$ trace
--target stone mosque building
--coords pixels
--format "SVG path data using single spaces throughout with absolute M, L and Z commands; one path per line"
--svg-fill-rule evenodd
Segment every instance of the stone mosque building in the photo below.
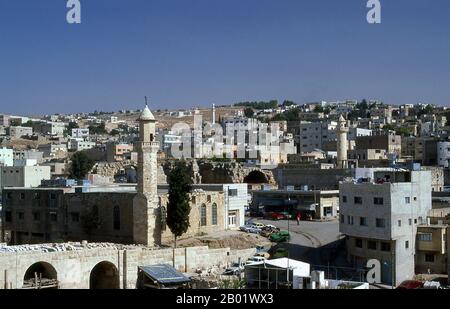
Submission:
M 138 244 L 152 247 L 166 244 L 174 238 L 165 222 L 166 207 L 168 200 L 168 185 L 157 185 L 157 160 L 158 144 L 155 140 L 156 120 L 147 105 L 139 116 L 139 140 L 136 146 L 138 154 L 138 185 L 120 184 L 97 187 L 50 187 L 28 188 L 5 188 L 3 192 L 2 226 L 3 242 L 13 245 L 75 241 L 106 242 L 125 244 Z M 211 232 L 237 228 L 244 223 L 244 208 L 247 204 L 247 186 L 243 184 L 225 185 L 221 184 L 209 185 L 194 185 L 191 194 L 190 228 L 182 237 L 188 237 L 207 234 Z M 233 192 L 242 198 L 238 202 L 228 204 Z

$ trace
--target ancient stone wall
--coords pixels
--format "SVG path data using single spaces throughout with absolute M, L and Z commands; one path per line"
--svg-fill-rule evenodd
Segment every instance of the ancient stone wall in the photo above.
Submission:
M 113 266 L 118 277 L 120 288 L 134 289 L 136 287 L 137 271 L 138 266 L 145 266 L 159 264 L 167 264 L 172 265 L 173 253 L 172 248 L 160 249 L 155 249 L 133 246 L 112 245 L 108 248 L 97 248 L 58 252 L 27 251 L 23 252 L 0 252 L 0 289 L 11 288 L 22 288 L 27 270 L 36 263 L 44 264 L 56 271 L 59 288 L 66 289 L 88 289 L 93 275 L 93 269 L 101 263 Z M 178 248 L 175 252 L 175 265 L 178 270 L 184 272 L 194 272 L 199 269 L 204 270 L 214 267 L 224 267 L 239 259 L 246 260 L 255 253 L 255 249 L 232 250 L 228 248 L 212 249 L 205 247 Z

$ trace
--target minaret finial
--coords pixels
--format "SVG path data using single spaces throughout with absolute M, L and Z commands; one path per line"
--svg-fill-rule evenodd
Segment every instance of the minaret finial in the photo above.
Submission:
M 148 100 L 146 95 L 145 98 L 145 104 L 148 108 Z

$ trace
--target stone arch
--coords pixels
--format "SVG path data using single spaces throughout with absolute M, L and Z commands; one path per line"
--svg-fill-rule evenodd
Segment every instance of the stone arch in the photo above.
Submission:
M 57 272 L 54 266 L 46 262 L 41 261 L 35 263 L 28 267 L 24 274 L 23 283 L 23 288 L 40 289 L 58 289 L 58 283 Z
M 113 263 L 106 261 L 102 261 L 94 266 L 90 273 L 90 277 L 89 284 L 90 289 L 120 289 L 120 282 L 119 273 L 117 267 Z
M 244 179 L 244 183 L 255 184 L 269 183 L 269 181 L 267 178 L 267 177 L 262 171 L 258 170 L 252 170 Z

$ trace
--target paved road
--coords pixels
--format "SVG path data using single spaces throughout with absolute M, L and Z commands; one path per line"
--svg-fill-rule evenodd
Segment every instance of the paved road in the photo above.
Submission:
M 289 228 L 291 235 L 291 244 L 299 245 L 312 248 L 320 248 L 336 241 L 340 239 L 339 224 L 337 220 L 325 222 L 305 221 L 301 221 L 299 226 L 295 220 L 289 220 Z M 283 230 L 288 230 L 288 221 L 286 220 L 275 221 L 269 220 L 263 220 L 253 219 L 254 222 L 260 222 L 266 224 L 271 224 L 276 226 Z
M 299 226 L 295 220 L 290 220 L 289 225 L 291 239 L 289 243 L 278 244 L 274 248 L 282 247 L 288 249 L 290 258 L 310 263 L 313 269 L 322 270 L 326 271 L 326 276 L 330 278 L 334 278 L 359 280 L 359 273 L 355 273 L 346 261 L 345 244 L 343 240 L 343 236 L 339 233 L 339 223 L 337 220 L 325 222 L 307 221 L 301 221 Z M 260 222 L 266 224 L 271 224 L 276 226 L 283 230 L 288 230 L 288 220 L 277 221 L 253 219 L 254 222 Z

